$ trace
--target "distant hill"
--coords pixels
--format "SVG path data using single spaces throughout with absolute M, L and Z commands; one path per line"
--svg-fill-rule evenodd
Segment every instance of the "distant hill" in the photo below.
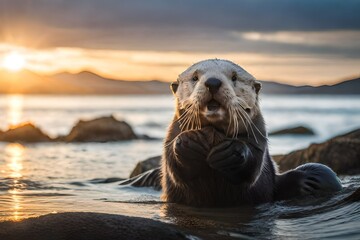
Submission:
M 89 71 L 85 71 L 75 74 L 65 72 L 49 76 L 40 75 L 29 71 L 24 71 L 16 73 L 10 73 L 6 71 L 0 71 L 0 93 L 44 94 L 105 94 L 109 95 L 114 94 L 170 94 L 169 83 L 154 80 L 152 81 L 128 81 L 105 78 Z M 262 92 L 266 94 L 360 94 L 360 78 L 349 80 L 330 86 L 326 85 L 317 87 L 309 86 L 295 86 L 268 81 L 262 81 Z
M 0 70 L 0 93 L 11 93 L 34 94 L 110 94 L 165 94 L 170 92 L 169 84 L 164 82 L 156 81 L 127 81 L 110 79 L 102 77 L 94 73 L 85 71 L 76 74 L 66 73 L 62 73 L 50 76 L 44 76 L 27 71 L 24 71 L 16 73 L 2 72 Z
M 268 94 L 360 94 L 360 78 L 354 78 L 356 79 L 348 80 L 332 85 L 324 85 L 316 87 L 310 86 L 295 86 L 268 81 L 261 81 L 263 88 L 263 93 Z
M 57 74 L 52 76 L 52 78 L 63 84 L 67 85 L 68 84 L 74 86 L 79 89 L 81 94 L 165 94 L 170 92 L 169 82 L 167 83 L 155 80 L 149 81 L 128 81 L 105 78 L 94 73 L 86 71 L 84 71 L 76 74 L 64 73 Z

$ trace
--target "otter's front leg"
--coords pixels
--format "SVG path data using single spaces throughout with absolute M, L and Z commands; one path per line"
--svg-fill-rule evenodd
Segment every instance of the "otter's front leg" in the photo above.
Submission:
M 185 179 L 193 179 L 201 176 L 207 173 L 210 169 L 206 162 L 206 158 L 211 148 L 210 145 L 209 135 L 211 135 L 214 129 L 208 128 L 197 130 L 191 130 L 183 132 L 176 137 L 174 141 L 172 146 L 168 150 L 168 154 L 172 155 L 175 162 L 171 164 L 171 167 L 176 168 L 177 171 L 171 171 L 178 174 L 180 178 Z
M 210 167 L 216 170 L 221 173 L 223 177 L 233 184 L 251 184 L 255 181 L 258 174 L 260 170 L 263 159 L 263 151 L 259 148 L 253 146 L 245 141 L 237 139 L 226 139 L 216 146 L 212 148 L 207 158 L 207 161 Z
M 335 172 L 330 168 L 325 165 L 317 163 L 309 163 L 298 166 L 297 168 L 276 176 L 276 180 L 275 197 L 276 200 L 284 200 L 301 197 L 312 196 L 320 195 L 328 193 L 334 193 L 342 189 L 342 185 Z

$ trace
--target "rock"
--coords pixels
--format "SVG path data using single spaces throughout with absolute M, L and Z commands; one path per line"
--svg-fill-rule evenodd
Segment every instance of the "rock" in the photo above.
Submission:
M 86 121 L 81 120 L 74 126 L 70 132 L 64 139 L 67 142 L 102 142 L 115 141 L 136 139 L 137 137 L 132 129 L 130 125 L 123 121 L 119 121 L 112 116 L 107 117 L 103 117 L 92 120 Z
M 158 128 L 163 126 L 159 123 L 155 122 L 148 122 L 144 124 L 144 126 L 149 127 L 158 127 Z
M 90 183 L 95 184 L 103 184 L 116 182 L 126 180 L 122 178 L 112 177 L 110 178 L 97 178 L 89 180 Z
M 291 128 L 283 129 L 269 133 L 269 135 L 283 135 L 287 134 L 298 135 L 315 135 L 315 132 L 311 129 L 307 127 L 301 126 Z
M 38 142 L 48 142 L 52 140 L 51 138 L 40 129 L 35 126 L 31 123 L 24 123 L 19 125 L 11 127 L 10 129 L 4 132 L 0 132 L 0 141 L 7 142 L 31 142 L 29 143 Z
M 0 223 L 0 239 L 4 239 L 11 240 L 16 239 L 39 240 L 59 240 L 76 239 L 80 240 L 115 239 L 133 240 L 162 239 L 200 239 L 194 236 L 177 229 L 173 225 L 149 219 L 111 214 L 80 212 L 68 212 L 66 213 L 50 214 L 34 218 L 27 219 L 17 222 L 8 221 Z
M 124 180 L 120 182 L 119 181 L 119 185 L 127 186 L 142 187 L 151 187 L 159 191 L 162 189 L 161 182 L 161 167 L 157 167 L 147 171 L 139 175 L 135 175 L 135 177 Z
M 323 143 L 317 144 L 311 144 L 308 148 L 300 150 L 294 151 L 286 155 L 281 155 L 273 156 L 273 158 L 278 164 L 281 171 L 286 171 L 295 168 L 300 165 L 306 163 L 313 162 L 325 164 L 334 170 L 338 174 L 344 174 L 349 175 L 356 174 L 360 174 L 360 129 L 347 133 L 347 134 L 335 137 Z
M 58 142 L 65 142 L 66 141 L 66 137 L 68 136 L 64 135 L 58 135 L 60 136 L 55 136 L 57 137 L 53 138 L 53 141 Z
M 146 134 L 138 134 L 137 137 L 137 139 L 150 141 L 151 140 L 162 140 L 161 138 L 153 137 L 150 136 Z
M 134 177 L 147 171 L 156 168 L 158 168 L 160 165 L 161 156 L 155 156 L 142 161 L 138 162 L 134 169 L 130 175 L 130 178 Z

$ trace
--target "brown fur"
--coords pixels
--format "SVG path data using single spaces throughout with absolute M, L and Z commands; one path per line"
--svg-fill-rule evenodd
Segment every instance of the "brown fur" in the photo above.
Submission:
M 174 118 L 168 129 L 162 159 L 162 165 L 161 169 L 162 175 L 163 200 L 197 206 L 232 206 L 247 203 L 253 204 L 272 201 L 274 197 L 275 175 L 275 168 L 268 151 L 265 126 L 258 103 L 258 94 L 260 86 L 253 77 L 238 66 L 230 62 L 221 60 L 208 60 L 194 65 L 182 74 L 179 79 L 172 87 L 177 98 L 175 114 Z M 228 180 L 226 174 L 209 165 L 209 155 L 216 151 L 216 147 L 226 142 L 231 144 L 235 143 L 249 150 L 250 154 L 246 162 L 246 169 L 240 169 L 239 179 L 234 183 Z M 225 113 L 214 120 L 207 118 L 203 113 L 197 117 L 201 120 L 196 123 L 184 126 L 182 117 L 186 108 L 187 104 L 197 102 L 199 110 L 203 109 L 207 102 L 212 98 L 221 103 Z M 233 97 L 240 97 L 244 100 L 251 110 L 249 114 L 254 125 L 252 131 L 239 118 L 237 123 L 231 122 L 231 112 L 226 111 L 233 103 Z M 202 85 L 211 75 L 205 75 L 209 71 L 213 71 L 216 77 L 225 82 L 221 87 L 221 91 L 211 96 Z M 194 160 L 189 152 L 194 144 L 199 149 L 202 155 Z M 198 74 L 201 70 L 203 74 L 195 84 L 188 80 L 193 74 Z M 232 82 L 228 79 L 237 71 L 238 82 Z M 218 64 L 223 64 L 218 70 L 216 68 Z M 188 149 L 184 141 L 189 144 Z M 223 71 L 219 75 L 217 71 Z M 234 108 L 240 108 L 237 104 Z

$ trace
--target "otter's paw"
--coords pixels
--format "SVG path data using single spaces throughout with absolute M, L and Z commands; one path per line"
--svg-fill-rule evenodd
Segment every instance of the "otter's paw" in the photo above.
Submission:
M 303 171 L 303 177 L 299 179 L 299 183 L 300 191 L 302 195 L 313 195 L 340 191 L 342 188 L 341 182 L 336 175 L 330 168 L 325 165 L 316 163 L 309 163 L 300 166 L 293 171 Z
M 277 176 L 276 184 L 275 199 L 278 200 L 285 200 L 300 197 L 321 195 L 329 193 L 333 193 L 341 190 L 342 186 L 340 181 L 334 172 L 328 167 L 322 164 L 316 163 L 307 163 L 287 172 Z
M 182 133 L 175 139 L 174 146 L 174 152 L 176 156 L 182 163 L 191 162 L 196 164 L 196 162 L 200 161 L 204 162 L 209 151 L 210 147 L 206 140 L 204 133 L 200 130 L 189 130 L 191 131 L 186 131 Z
M 226 139 L 226 140 L 214 147 L 210 152 L 207 158 L 207 161 L 210 167 L 222 173 L 224 177 L 232 183 L 237 184 L 241 182 L 241 172 L 245 169 L 248 158 L 250 154 L 250 150 L 247 145 L 243 142 L 235 139 Z

